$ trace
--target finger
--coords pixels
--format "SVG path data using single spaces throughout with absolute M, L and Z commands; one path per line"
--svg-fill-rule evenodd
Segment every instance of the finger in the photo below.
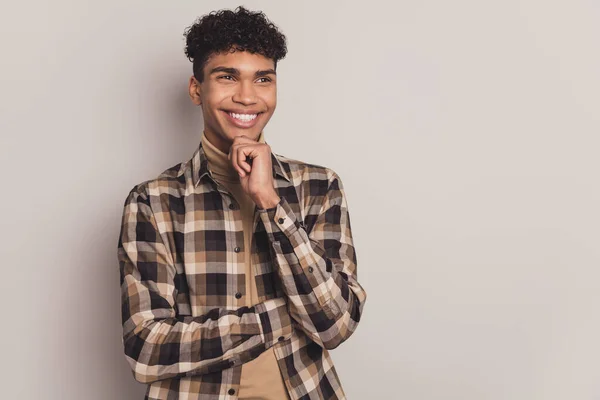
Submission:
M 239 155 L 240 148 L 248 145 L 257 144 L 258 142 L 245 135 L 235 136 L 232 144 L 230 149 L 229 158 L 232 164 L 241 176 L 247 172 L 249 173 L 252 168 L 252 162 L 248 160 L 248 153 L 243 157 Z
M 245 173 L 242 168 L 238 165 L 237 158 L 237 153 L 239 145 L 235 144 L 232 144 L 229 151 L 228 158 L 230 162 L 233 167 L 238 173 L 238 175 L 243 176 L 244 176 Z
M 249 173 L 251 172 L 252 168 L 251 164 L 248 160 L 248 158 L 252 159 L 255 152 L 253 145 L 243 145 L 238 148 L 236 155 L 237 162 L 243 169 Z
M 230 156 L 230 160 L 232 164 L 240 176 L 244 176 L 251 171 L 251 166 L 246 160 L 246 154 L 244 148 L 248 146 L 243 144 L 239 143 L 231 146 Z

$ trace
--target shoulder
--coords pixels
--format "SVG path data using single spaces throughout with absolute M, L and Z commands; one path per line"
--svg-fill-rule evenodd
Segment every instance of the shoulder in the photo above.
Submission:
M 306 182 L 314 185 L 317 182 L 323 183 L 328 185 L 333 182 L 340 179 L 338 173 L 331 168 L 323 165 L 311 163 L 279 154 L 274 153 L 277 159 L 281 162 L 289 177 L 295 182 Z
M 151 197 L 160 195 L 166 193 L 179 193 L 183 190 L 185 183 L 185 176 L 180 172 L 186 167 L 189 162 L 180 162 L 164 170 L 153 177 L 140 182 L 134 185 L 129 191 L 126 201 L 133 199 L 150 204 Z

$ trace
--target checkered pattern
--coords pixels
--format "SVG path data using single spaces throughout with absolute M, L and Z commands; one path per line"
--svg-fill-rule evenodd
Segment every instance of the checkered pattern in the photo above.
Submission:
M 118 246 L 121 292 L 124 354 L 136 381 L 148 384 L 145 399 L 237 399 L 242 364 L 273 347 L 282 376 L 291 399 L 346 399 L 341 383 L 328 352 L 347 340 L 357 328 L 366 299 L 366 292 L 357 280 L 356 253 L 353 245 L 348 207 L 340 177 L 329 168 L 305 163 L 272 153 L 273 179 L 281 201 L 274 207 L 266 210 L 255 207 L 251 252 L 253 277 L 246 276 L 242 218 L 239 205 L 227 189 L 212 178 L 201 143 L 190 160 L 167 169 L 156 178 L 134 185 L 125 200 Z M 245 305 L 246 279 L 255 279 L 260 302 L 251 307 Z

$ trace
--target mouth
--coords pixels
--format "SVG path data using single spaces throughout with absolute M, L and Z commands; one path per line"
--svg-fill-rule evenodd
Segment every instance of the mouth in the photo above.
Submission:
M 222 110 L 226 115 L 229 122 L 235 126 L 241 128 L 250 128 L 254 126 L 263 113 L 264 112 L 246 113 L 236 113 Z

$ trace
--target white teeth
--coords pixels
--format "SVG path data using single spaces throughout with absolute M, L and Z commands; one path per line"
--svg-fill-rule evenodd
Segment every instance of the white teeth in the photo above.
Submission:
M 233 118 L 246 122 L 250 121 L 256 118 L 258 114 L 243 114 L 229 113 Z

